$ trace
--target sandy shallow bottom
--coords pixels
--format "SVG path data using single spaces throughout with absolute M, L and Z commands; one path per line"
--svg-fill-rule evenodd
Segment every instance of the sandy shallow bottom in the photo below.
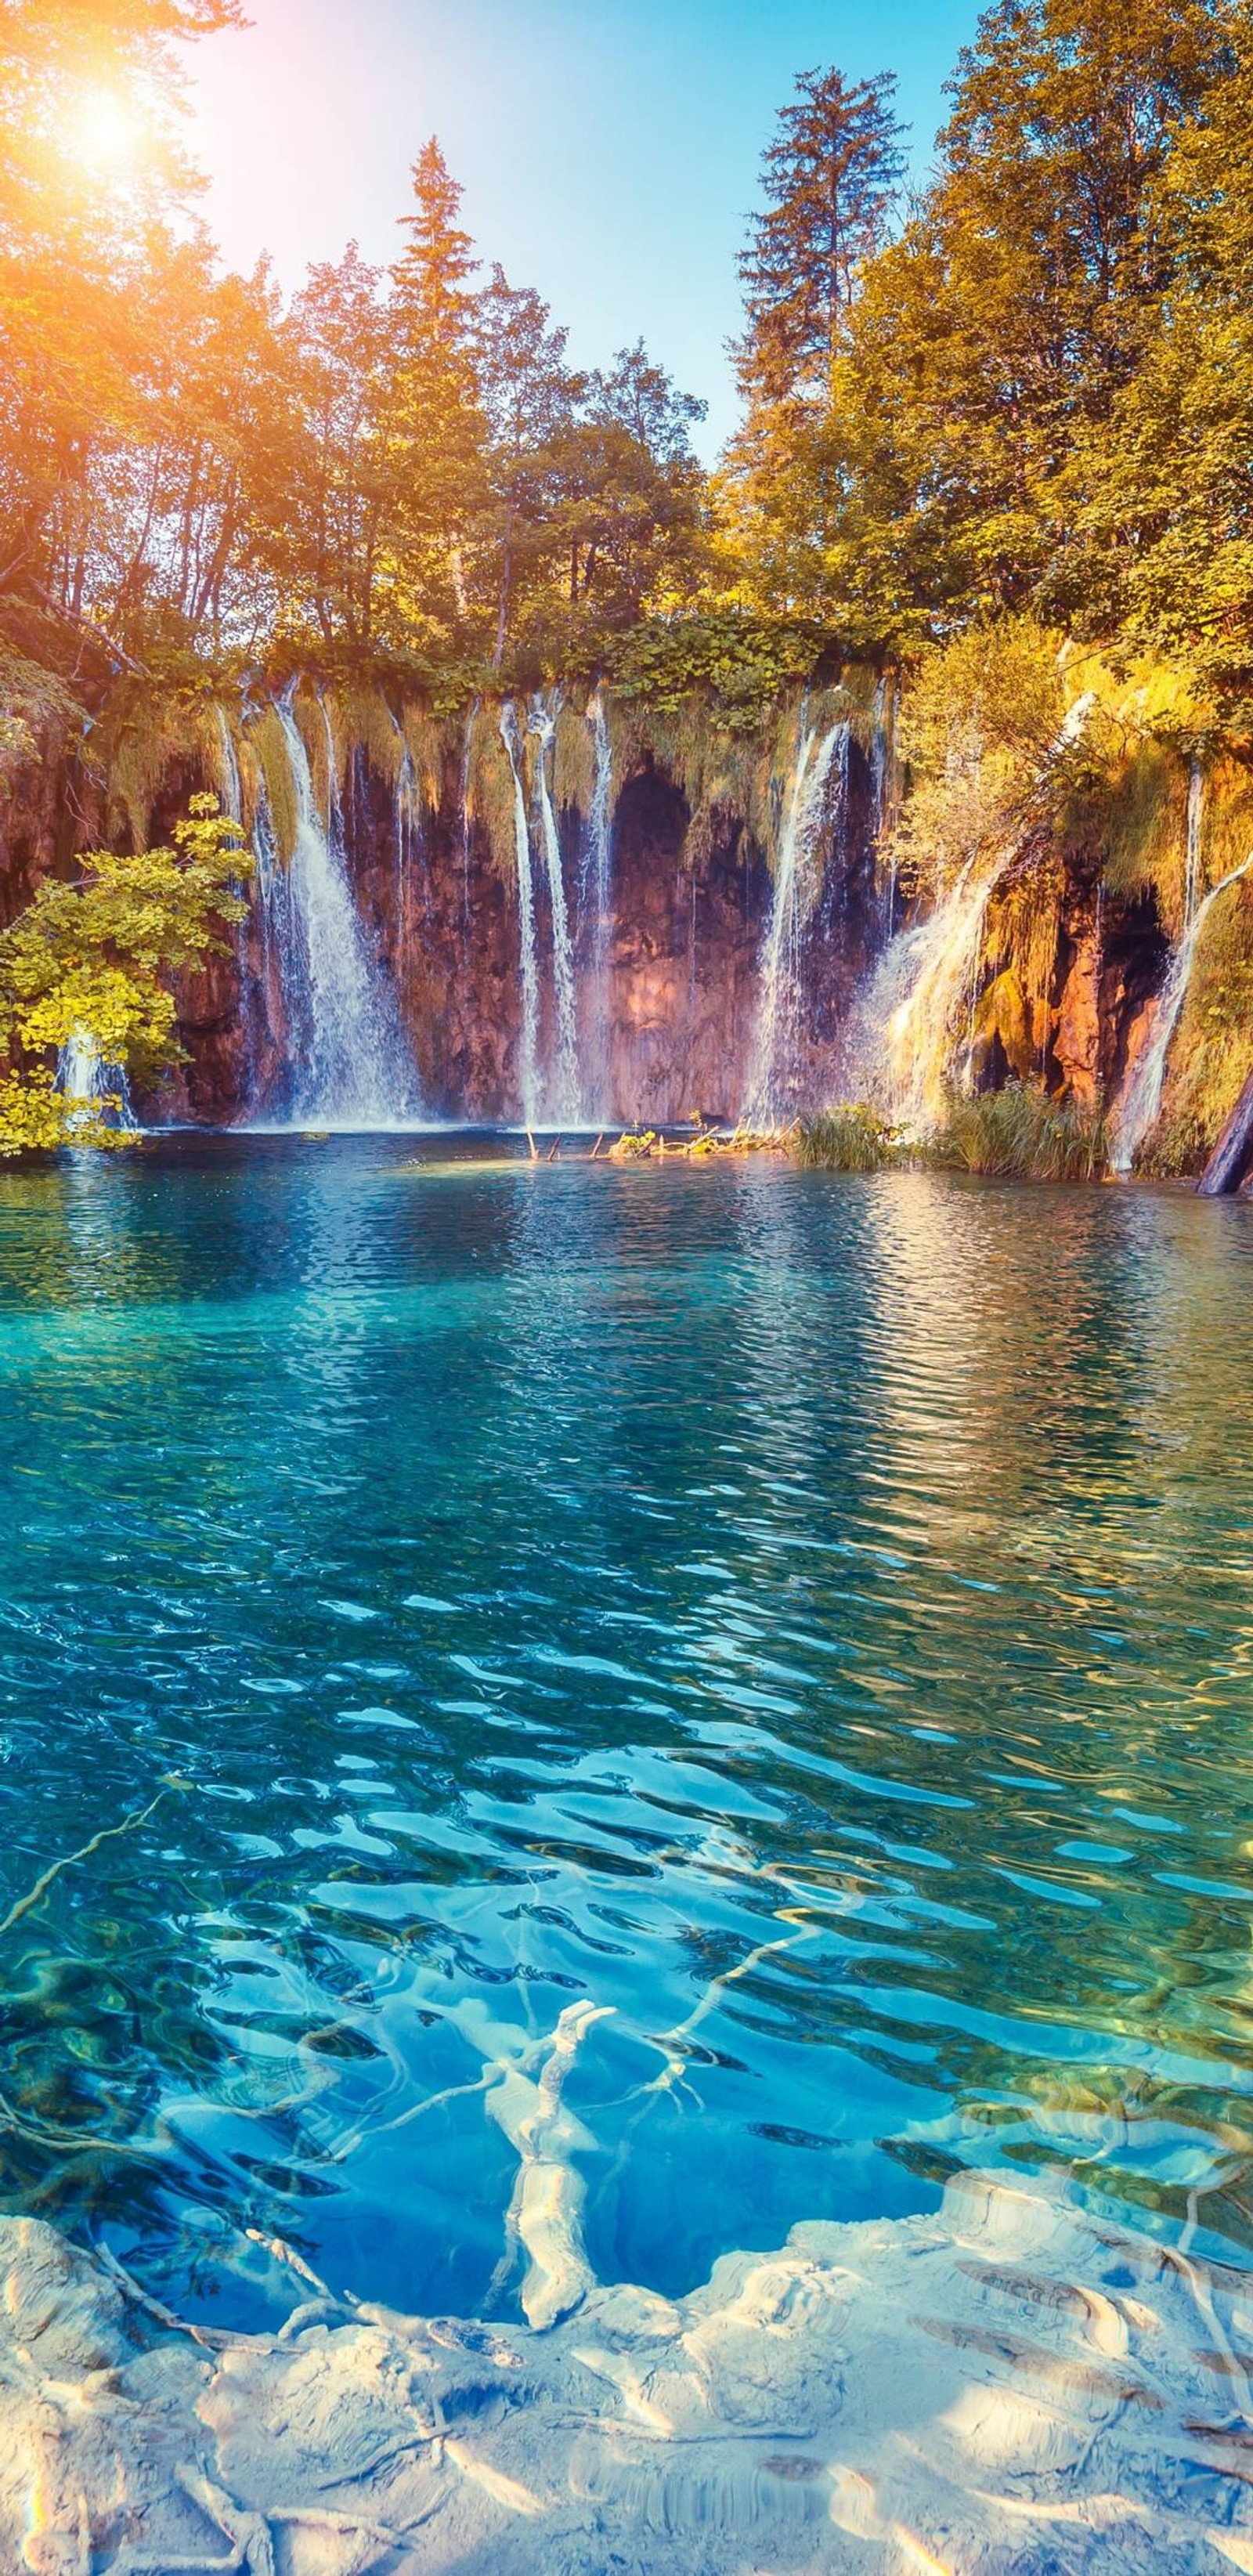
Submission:
M 562 2105 L 563 2080 L 597 2008 L 576 2004 L 547 2040 L 510 2046 L 486 2063 L 486 2104 L 518 2155 L 507 2247 L 520 2272 L 524 2327 L 408 2317 L 332 2296 L 286 2248 L 298 2303 L 279 2334 L 235 2337 L 181 2325 L 121 2273 L 34 2220 L 0 2221 L 0 2565 L 56 2576 L 176 2576 L 177 2570 L 246 2569 L 254 2576 L 396 2576 L 454 2569 L 495 2576 L 603 2576 L 606 2569 L 726 2576 L 850 2569 L 990 2571 L 1253 2570 L 1253 2286 L 1083 2213 L 1058 2189 L 971 2174 L 951 2185 L 936 2217 L 795 2228 L 777 2255 L 729 2254 L 695 2295 L 676 2301 L 593 2278 L 582 2247 L 577 2125 Z

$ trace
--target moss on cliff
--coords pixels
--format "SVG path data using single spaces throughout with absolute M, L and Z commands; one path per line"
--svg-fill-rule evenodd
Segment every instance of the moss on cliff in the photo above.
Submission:
M 294 854 L 298 818 L 288 745 L 276 710 L 267 705 L 248 727 L 246 741 L 256 767 L 257 783 L 264 797 L 277 854 L 285 865 Z
M 202 693 L 193 694 L 127 680 L 114 690 L 92 740 L 92 754 L 104 771 L 109 834 L 127 833 L 136 851 L 148 845 L 155 804 L 176 763 L 183 761 L 216 778 L 221 755 L 215 699 Z

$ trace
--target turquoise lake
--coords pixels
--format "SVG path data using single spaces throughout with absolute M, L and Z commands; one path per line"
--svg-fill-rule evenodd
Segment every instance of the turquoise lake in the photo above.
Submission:
M 294 2302 L 291 2275 L 257 2239 L 280 2236 L 335 2286 L 428 2314 L 513 2315 L 516 2289 L 499 2271 L 516 2158 L 484 2110 L 482 2071 L 499 2033 L 546 2032 L 576 1997 L 607 2006 L 570 2074 L 598 2275 L 685 2291 L 730 2247 L 777 2247 L 795 2221 L 928 2210 L 958 2167 L 1066 2171 L 1096 2203 L 1246 2267 L 1253 2246 L 1253 1210 L 1165 1192 L 1007 1188 L 919 1174 L 853 1179 L 762 1162 L 658 1169 L 515 1161 L 511 1141 L 197 1139 L 0 1179 L 0 1425 L 7 1506 L 0 1538 L 0 2198 L 114 2249 L 155 2293 L 228 2324 L 274 2323 Z

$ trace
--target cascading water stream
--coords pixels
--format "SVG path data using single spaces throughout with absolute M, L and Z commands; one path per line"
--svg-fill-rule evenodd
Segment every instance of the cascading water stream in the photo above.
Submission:
M 538 972 L 532 868 L 526 800 L 521 773 L 516 717 L 512 702 L 506 702 L 500 714 L 500 731 L 512 775 L 514 795 L 515 855 L 519 916 L 521 1015 L 519 1082 L 521 1115 L 525 1127 L 537 1124 Z
M 816 726 L 805 724 L 781 837 L 771 911 L 761 959 L 758 1009 L 744 1118 L 751 1127 L 769 1129 L 793 1106 L 801 999 L 803 935 L 816 896 L 814 861 L 827 810 L 828 783 L 838 751 L 846 759 L 850 728 L 845 720 L 820 733 Z
M 1154 1013 L 1152 1033 L 1127 1085 L 1117 1118 L 1113 1161 L 1115 1170 L 1125 1173 L 1132 1169 L 1136 1152 L 1158 1123 L 1170 1049 L 1188 991 L 1201 937 L 1212 909 L 1220 897 L 1253 869 L 1252 855 L 1222 878 L 1196 907 L 1174 955 Z
M 945 1090 L 952 1073 L 954 1025 L 976 984 L 988 904 L 1012 853 L 1007 851 L 989 871 L 972 859 L 928 919 L 905 930 L 892 940 L 873 978 L 865 1009 L 868 1026 L 879 1035 L 881 1080 L 877 1087 L 896 1124 L 921 1132 L 943 1115 Z
M 559 835 L 548 775 L 548 762 L 555 735 L 555 714 L 537 703 L 532 715 L 532 730 L 538 738 L 536 776 L 541 839 L 549 897 L 552 938 L 556 1046 L 550 1086 L 549 1114 L 559 1122 L 578 1123 L 582 1114 L 579 1070 L 576 995 L 573 953 L 565 893 Z
M 288 870 L 277 867 L 268 826 L 258 834 L 258 883 L 269 935 L 277 948 L 292 1067 L 289 1113 L 293 1123 L 353 1130 L 392 1126 L 416 1111 L 416 1080 L 394 1003 L 369 952 L 348 880 L 329 718 L 323 704 L 328 766 L 328 817 L 325 826 L 317 809 L 308 754 L 293 708 L 294 685 L 275 706 L 288 757 L 296 820 L 295 844 Z

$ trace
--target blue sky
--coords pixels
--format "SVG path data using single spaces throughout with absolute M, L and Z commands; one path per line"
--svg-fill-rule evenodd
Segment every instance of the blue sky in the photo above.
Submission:
M 336 256 L 351 236 L 378 262 L 392 258 L 413 155 L 433 130 L 465 190 L 464 220 L 486 258 L 499 258 L 513 283 L 535 285 L 569 328 L 574 362 L 592 366 L 640 334 L 682 385 L 711 405 L 702 447 L 711 458 L 734 423 L 734 399 L 724 345 L 740 318 L 735 264 L 764 143 L 799 70 L 837 64 L 852 78 L 895 69 L 917 175 L 925 175 L 944 106 L 942 88 L 978 11 L 953 0 L 899 0 L 890 14 L 835 0 L 551 0 L 249 0 L 252 31 L 203 43 L 194 56 L 192 148 L 213 179 L 205 214 L 231 262 L 248 266 L 267 247 L 286 286 L 297 282 L 308 259 Z

